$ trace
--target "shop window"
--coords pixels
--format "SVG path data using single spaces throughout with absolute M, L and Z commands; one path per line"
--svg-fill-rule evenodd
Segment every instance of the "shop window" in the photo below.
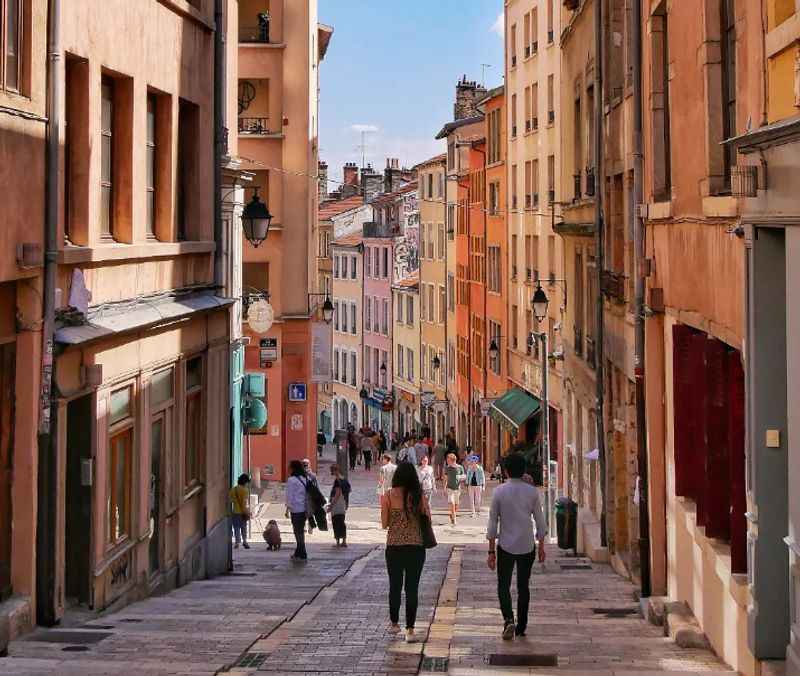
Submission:
M 129 427 L 124 430 L 111 436 L 109 443 L 108 474 L 108 542 L 113 545 L 123 540 L 130 534 L 130 496 L 132 439 L 133 429 Z

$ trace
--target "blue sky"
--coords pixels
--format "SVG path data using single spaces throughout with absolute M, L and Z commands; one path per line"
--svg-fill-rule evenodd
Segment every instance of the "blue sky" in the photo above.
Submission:
M 465 73 L 469 79 L 481 80 L 481 63 L 492 64 L 486 71 L 486 88 L 502 84 L 503 71 L 502 12 L 503 0 L 319 0 L 319 21 L 334 26 L 334 34 L 320 73 L 320 158 L 328 162 L 330 178 L 341 180 L 341 167 L 347 161 L 361 162 L 360 129 L 368 129 L 366 160 L 382 170 L 387 156 L 398 157 L 407 167 L 443 151 L 441 143 L 433 138 L 445 122 L 451 120 L 456 81 Z

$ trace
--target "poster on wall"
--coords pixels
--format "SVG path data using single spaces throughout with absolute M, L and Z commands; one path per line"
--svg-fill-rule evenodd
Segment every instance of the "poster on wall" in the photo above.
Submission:
M 331 325 L 324 322 L 313 322 L 311 329 L 311 383 L 327 383 L 332 381 L 332 332 Z

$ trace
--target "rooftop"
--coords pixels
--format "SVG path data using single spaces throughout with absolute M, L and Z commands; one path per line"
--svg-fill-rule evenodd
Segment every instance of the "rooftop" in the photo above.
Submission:
M 484 120 L 484 115 L 477 115 L 466 118 L 447 123 L 435 137 L 437 140 L 446 138 L 451 133 L 455 130 L 461 127 L 481 122 Z
M 334 240 L 332 243 L 333 246 L 354 247 L 359 246 L 362 242 L 362 236 L 359 232 L 346 235 L 342 236 Z
M 341 214 L 345 212 L 363 205 L 364 203 L 363 197 L 359 196 L 355 196 L 342 200 L 329 200 L 322 202 L 319 206 L 319 221 L 328 220 L 333 217 Z
M 407 289 L 418 287 L 419 283 L 419 271 L 415 271 L 409 276 L 394 283 L 393 286 L 394 288 Z

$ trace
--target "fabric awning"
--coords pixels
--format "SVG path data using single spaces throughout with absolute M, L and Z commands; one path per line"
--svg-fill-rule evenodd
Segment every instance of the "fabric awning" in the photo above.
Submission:
M 499 424 L 505 428 L 516 430 L 532 416 L 540 410 L 540 400 L 519 387 L 515 387 L 494 401 L 489 411 L 489 415 Z

